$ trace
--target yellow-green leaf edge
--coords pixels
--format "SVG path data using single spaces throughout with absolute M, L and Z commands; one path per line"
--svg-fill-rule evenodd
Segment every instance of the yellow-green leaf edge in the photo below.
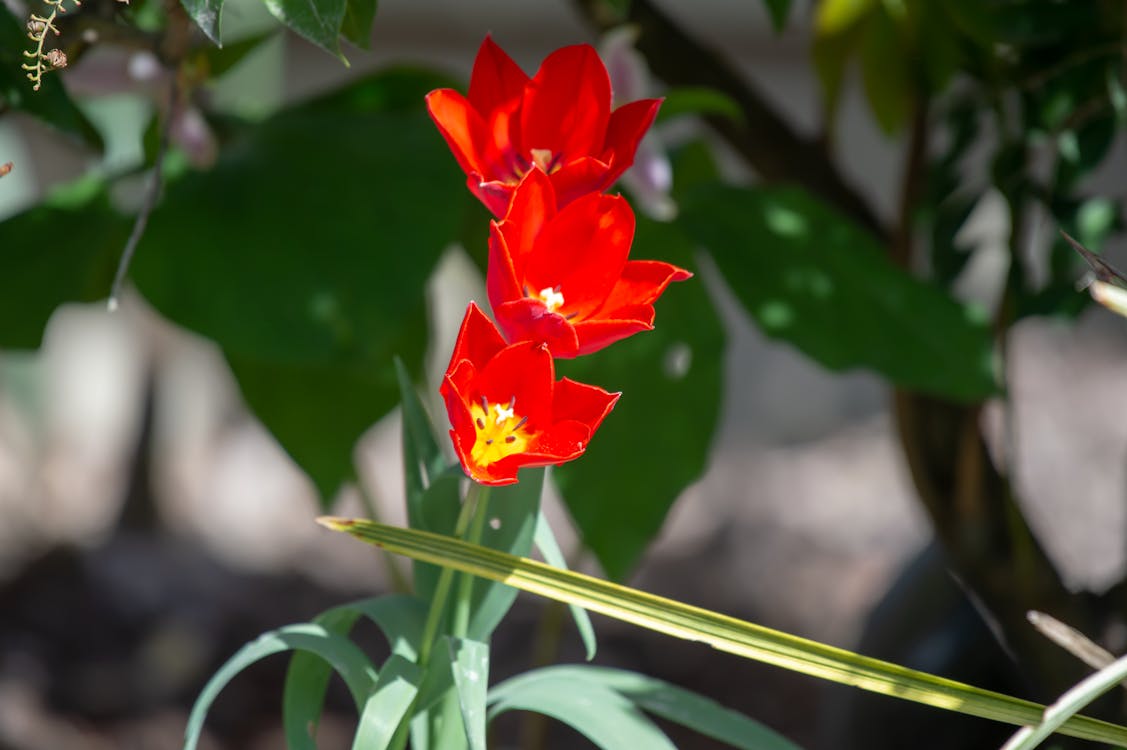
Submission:
M 537 595 L 570 604 L 678 638 L 706 643 L 717 649 L 815 677 L 922 704 L 1017 725 L 1039 724 L 1045 706 L 861 655 L 593 577 L 463 542 L 453 538 L 413 529 L 390 526 L 366 520 L 322 517 L 317 522 L 395 553 L 494 580 Z M 1059 727 L 1060 734 L 1127 747 L 1127 727 L 1077 715 Z

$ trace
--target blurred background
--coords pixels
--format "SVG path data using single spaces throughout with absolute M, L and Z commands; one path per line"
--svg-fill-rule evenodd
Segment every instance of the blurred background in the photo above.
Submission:
M 0 747 L 23 750 L 180 747 L 188 708 L 204 682 L 241 644 L 276 626 L 304 620 L 348 598 L 388 590 L 393 580 L 386 557 L 314 525 L 319 490 L 247 406 L 218 345 L 169 321 L 128 286 L 119 310 L 109 313 L 104 301 L 62 304 L 50 316 L 39 348 L 0 353 Z M 699 282 L 716 301 L 725 334 L 719 419 L 703 472 L 677 499 L 659 535 L 627 577 L 631 585 L 815 639 L 1005 691 L 1024 690 L 987 624 L 949 573 L 903 455 L 887 381 L 865 370 L 830 372 L 785 342 L 769 339 L 747 314 L 710 257 L 699 254 Z M 1010 329 L 1006 364 L 1009 404 L 987 401 L 980 422 L 993 451 L 1010 451 L 1010 476 L 1030 525 L 1070 591 L 1106 592 L 1123 577 L 1126 425 L 1117 406 L 1127 401 L 1127 327 L 1103 308 L 1088 308 L 1075 321 L 1026 316 Z M 379 4 L 369 52 L 346 47 L 350 68 L 289 31 L 265 41 L 206 89 L 213 113 L 258 118 L 395 62 L 435 67 L 465 82 L 478 45 L 488 32 L 530 73 L 559 45 L 600 39 L 576 6 L 565 2 L 385 0 Z M 1007 729 L 849 691 L 596 617 L 600 663 L 631 668 L 700 691 L 777 729 L 804 747 L 998 747 Z M 89 173 L 116 174 L 141 167 L 162 73 L 147 53 L 99 47 L 61 75 L 107 143 L 99 158 L 19 112 L 0 117 L 0 161 L 16 165 L 0 182 L 0 217 L 17 215 L 54 187 Z M 816 9 L 796 1 L 783 32 L 775 33 L 762 3 L 706 0 L 692 4 L 658 3 L 687 30 L 732 63 L 799 132 L 814 138 L 822 127 L 824 104 L 809 50 Z M 910 134 L 882 132 L 854 70 L 845 76 L 834 132 L 836 165 L 883 221 L 895 221 Z M 259 749 L 283 747 L 278 715 L 285 658 L 275 657 L 238 677 L 215 704 L 202 747 Z M 356 480 L 335 494 L 333 513 L 363 514 L 367 497 L 389 523 L 405 522 L 397 417 L 394 412 L 368 428 L 354 448 Z M 958 231 L 971 259 L 952 287 L 960 299 L 995 305 L 1007 274 L 1011 219 L 1005 198 L 986 189 Z M 582 660 L 578 639 L 556 609 L 525 595 L 494 639 L 494 679 L 523 670 L 542 656 L 558 626 L 560 660 Z M 481 275 L 461 247 L 450 246 L 426 288 L 433 332 L 425 362 L 431 385 L 442 371 L 466 300 L 484 298 Z M 661 126 L 661 136 L 672 148 L 704 135 L 723 174 L 745 183 L 757 176 L 697 120 L 685 117 Z M 583 747 L 569 730 L 507 717 L 499 733 L 503 746 Z M 224 37 L 236 41 L 277 27 L 259 3 L 230 0 L 224 10 Z M 1120 136 L 1085 181 L 1085 191 L 1118 202 L 1126 163 Z M 181 147 L 202 165 L 216 158 L 218 126 L 183 117 Z M 564 548 L 581 569 L 598 572 L 554 490 L 547 505 Z M 354 718 L 340 689 L 322 731 L 322 748 L 348 747 Z M 15 248 L 0 226 L 1 273 L 53 245 L 50 227 L 37 248 Z M 325 162 L 325 183 L 293 186 L 311 194 L 335 189 L 331 137 L 308 147 Z M 1058 224 L 1044 213 L 1027 222 L 1029 247 L 1051 244 Z M 118 206 L 136 206 L 144 184 L 141 173 L 114 188 Z M 708 740 L 670 729 L 680 748 L 720 747 Z M 1091 635 L 1121 646 L 1126 633 L 1110 628 Z M 201 214 L 197 231 L 206 242 L 209 217 Z M 432 390 L 432 415 L 446 424 Z

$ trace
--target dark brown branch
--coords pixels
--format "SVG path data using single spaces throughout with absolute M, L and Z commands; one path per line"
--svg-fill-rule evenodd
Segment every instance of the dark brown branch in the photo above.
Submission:
M 739 123 L 725 116 L 705 116 L 707 123 L 739 152 L 764 180 L 772 182 L 794 182 L 820 197 L 881 239 L 886 239 L 887 233 L 867 202 L 842 176 L 820 140 L 803 137 L 728 62 L 683 31 L 680 26 L 648 0 L 633 0 L 630 4 L 629 22 L 638 26 L 640 33 L 637 45 L 654 74 L 671 86 L 707 87 L 725 94 L 740 107 L 742 117 Z M 575 0 L 584 17 L 600 30 L 607 30 L 614 22 L 604 14 L 602 0 Z

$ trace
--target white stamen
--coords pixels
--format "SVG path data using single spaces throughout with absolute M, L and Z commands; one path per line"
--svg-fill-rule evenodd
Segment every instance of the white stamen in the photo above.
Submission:
M 539 291 L 539 295 L 549 312 L 554 312 L 564 304 L 564 297 L 560 292 L 553 288 L 545 288 Z
M 499 425 L 508 420 L 514 417 L 514 412 L 512 407 L 505 407 L 499 404 L 494 404 L 494 408 L 497 412 L 497 415 L 495 419 L 495 424 Z

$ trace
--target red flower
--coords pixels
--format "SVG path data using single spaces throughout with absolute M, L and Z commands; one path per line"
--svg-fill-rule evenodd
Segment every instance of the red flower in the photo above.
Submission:
M 497 217 L 504 216 L 513 189 L 522 176 L 535 165 L 550 174 L 561 206 L 586 193 L 605 191 L 632 164 L 637 145 L 656 115 L 660 99 L 644 99 L 626 104 L 611 112 L 612 92 L 607 70 L 591 45 L 566 46 L 549 55 L 531 80 L 488 35 L 479 50 L 473 69 L 468 98 L 450 89 L 435 90 L 426 97 L 429 112 L 466 174 L 468 187 Z
M 546 342 L 554 357 L 567 358 L 590 353 L 628 336 L 653 327 L 654 303 L 670 283 L 692 277 L 689 272 L 665 262 L 627 260 L 635 226 L 634 216 L 625 198 L 591 193 L 558 210 L 550 179 L 535 168 L 524 177 L 515 192 L 508 214 L 502 222 L 492 222 L 487 277 L 488 296 L 500 327 L 510 341 L 528 340 Z
M 515 484 L 519 467 L 558 464 L 580 457 L 604 417 L 610 412 L 620 395 L 564 378 L 555 382 L 553 359 L 544 345 L 526 341 L 508 346 L 486 315 L 471 301 L 462 324 L 447 373 L 440 388 L 453 428 L 450 432 L 455 449 L 466 475 L 485 485 Z

